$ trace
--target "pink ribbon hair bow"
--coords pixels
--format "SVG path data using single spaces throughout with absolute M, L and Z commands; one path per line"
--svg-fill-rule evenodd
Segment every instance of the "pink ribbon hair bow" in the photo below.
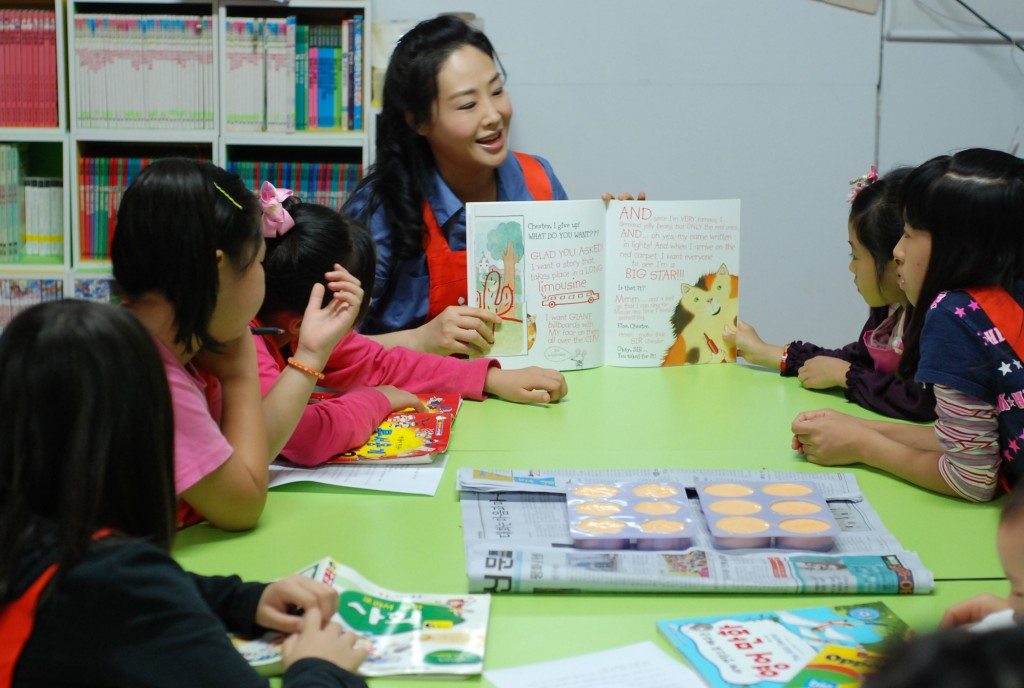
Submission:
M 288 212 L 282 205 L 283 201 L 293 195 L 292 189 L 277 189 L 268 181 L 264 181 L 260 190 L 260 198 L 263 214 L 262 222 L 263 236 L 269 239 L 285 235 L 295 224 L 294 220 Z

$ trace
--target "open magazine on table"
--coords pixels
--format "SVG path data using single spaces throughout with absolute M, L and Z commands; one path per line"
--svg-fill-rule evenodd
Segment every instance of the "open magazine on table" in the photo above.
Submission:
M 490 602 L 489 595 L 408 593 L 392 591 L 372 583 L 356 571 L 329 558 L 324 558 L 298 573 L 334 586 L 339 591 L 339 608 L 332 620 L 370 642 L 371 650 L 358 672 L 366 676 L 412 675 L 474 675 L 482 672 Z M 232 635 L 231 641 L 247 661 L 262 674 L 269 676 L 280 674 L 283 670 L 281 648 L 286 636 L 275 631 L 254 639 L 245 639 Z
M 853 474 L 734 470 L 648 469 L 494 471 L 464 468 L 458 474 L 469 589 L 474 592 L 615 591 L 652 592 L 737 592 L 859 594 L 869 593 L 890 594 L 929 593 L 934 587 L 934 577 L 915 553 L 907 550 L 896 540 L 864 497 Z M 764 480 L 811 482 L 818 488 L 840 528 L 831 550 L 824 552 L 789 549 L 716 549 L 694 489 L 698 481 L 753 481 Z M 581 483 L 611 481 L 669 481 L 685 485 L 695 519 L 691 546 L 681 551 L 663 551 L 579 549 L 572 547 L 565 495 L 570 482 Z
M 335 455 L 326 463 L 331 464 L 376 464 L 401 465 L 429 463 L 447 450 L 452 427 L 462 402 L 460 394 L 420 394 L 416 396 L 424 403 L 426 411 L 421 412 L 410 409 L 399 410 L 388 415 L 365 444 L 358 448 Z

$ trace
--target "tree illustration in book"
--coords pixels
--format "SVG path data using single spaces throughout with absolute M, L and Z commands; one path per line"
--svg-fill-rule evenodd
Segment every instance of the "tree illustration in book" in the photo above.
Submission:
M 477 262 L 476 280 L 471 286 L 474 291 L 472 305 L 492 311 L 502 320 L 501 325 L 493 330 L 495 340 L 490 353 L 494 355 L 522 355 L 528 350 L 523 275 L 524 241 L 523 218 L 518 216 L 488 218 L 475 228 L 474 253 L 469 257 Z

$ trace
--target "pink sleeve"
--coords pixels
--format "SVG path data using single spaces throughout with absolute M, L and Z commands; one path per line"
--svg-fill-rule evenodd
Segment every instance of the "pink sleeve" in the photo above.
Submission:
M 175 491 L 178 496 L 221 466 L 233 453 L 233 448 L 223 435 L 218 424 L 211 415 L 205 396 L 193 379 L 177 360 L 169 361 L 165 358 L 164 363 L 171 395 L 174 419 Z
M 294 463 L 306 466 L 314 466 L 322 463 L 337 454 L 362 446 L 390 411 L 391 407 L 385 395 L 368 387 L 361 386 L 351 389 L 333 387 L 343 395 L 309 404 L 304 409 L 298 425 L 281 451 L 281 455 Z M 255 336 L 258 366 L 262 395 L 266 395 L 282 372 L 263 336 Z M 321 384 L 328 385 L 326 380 Z
M 363 445 L 391 410 L 391 406 L 384 394 L 369 387 L 360 387 L 347 392 L 340 396 L 307 405 L 295 430 L 281 452 L 283 456 L 294 463 L 306 466 L 314 466 L 324 462 L 335 455 Z
M 340 391 L 357 386 L 391 385 L 413 393 L 430 393 L 434 392 L 457 393 L 466 399 L 483 400 L 486 374 L 491 367 L 500 367 L 496 360 L 483 358 L 469 360 L 413 351 L 401 347 L 385 348 L 377 342 L 356 332 L 351 332 L 335 347 L 326 365 L 324 385 Z
M 261 392 L 261 396 L 265 396 L 273 385 L 281 371 L 273 354 L 272 354 L 264 337 L 260 335 L 253 335 L 257 356 L 258 373 L 260 382 Z

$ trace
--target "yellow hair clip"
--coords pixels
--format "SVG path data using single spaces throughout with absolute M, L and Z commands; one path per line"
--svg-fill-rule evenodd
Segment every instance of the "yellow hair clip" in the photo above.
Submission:
M 213 182 L 213 186 L 231 202 L 234 206 L 240 210 L 243 210 L 243 207 L 234 199 L 221 187 L 215 182 Z

